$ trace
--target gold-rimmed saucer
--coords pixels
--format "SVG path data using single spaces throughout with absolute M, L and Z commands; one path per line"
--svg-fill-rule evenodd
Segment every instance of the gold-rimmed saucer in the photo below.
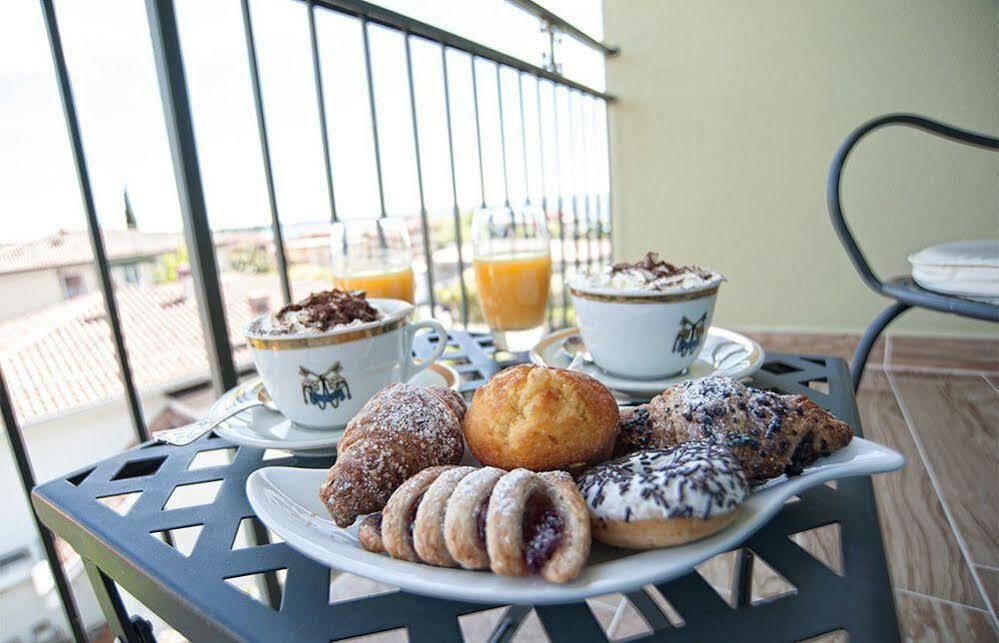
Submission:
M 703 345 L 697 358 L 685 372 L 668 377 L 652 379 L 636 379 L 606 372 L 589 359 L 578 328 L 569 328 L 553 332 L 542 339 L 530 352 L 530 359 L 535 364 L 563 368 L 571 367 L 593 377 L 612 390 L 630 398 L 647 399 L 678 383 L 691 379 L 715 375 L 722 375 L 738 379 L 750 376 L 760 368 L 765 358 L 765 353 L 761 345 L 750 338 L 735 332 L 711 326 L 706 333 Z

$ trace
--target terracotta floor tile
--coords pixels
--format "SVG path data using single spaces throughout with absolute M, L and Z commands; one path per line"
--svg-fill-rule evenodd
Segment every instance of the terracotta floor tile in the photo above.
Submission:
M 796 333 L 780 332 L 757 332 L 744 333 L 760 343 L 766 350 L 776 352 L 806 353 L 837 356 L 849 362 L 858 343 L 860 336 L 855 334 Z M 885 341 L 882 337 L 875 345 L 870 354 L 869 361 L 870 366 L 878 366 L 883 362 L 884 356 Z
M 949 525 L 938 498 L 884 374 L 872 372 L 858 399 L 866 437 L 900 451 L 907 459 L 907 465 L 902 471 L 873 477 L 893 584 L 897 587 L 977 607 L 984 607 L 984 603 Z
M 928 466 L 933 471 L 943 499 L 950 511 L 956 527 L 966 542 L 973 562 L 994 566 L 999 565 L 999 501 L 996 483 L 999 478 L 999 396 L 981 376 L 941 376 L 896 373 L 892 375 L 903 407 L 908 411 L 913 428 L 921 443 Z
M 999 610 L 999 569 L 976 566 L 976 571 L 985 587 L 986 593 L 990 601 L 993 610 Z
M 959 642 L 963 643 L 982 642 L 994 643 L 997 639 L 995 625 L 990 615 L 986 612 L 913 595 L 908 593 L 897 591 L 895 597 L 903 640 L 923 643 L 944 642 Z
M 889 368 L 910 371 L 929 371 L 950 370 L 999 373 L 999 336 L 992 340 L 986 339 L 893 335 L 890 342 L 889 361 Z

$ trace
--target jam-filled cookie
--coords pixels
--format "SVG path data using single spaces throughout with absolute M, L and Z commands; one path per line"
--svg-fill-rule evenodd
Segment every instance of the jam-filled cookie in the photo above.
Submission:
M 534 473 L 525 469 L 518 469 L 508 473 L 496 468 L 432 467 L 417 474 L 401 485 L 389 500 L 383 513 L 366 517 L 360 524 L 359 539 L 363 547 L 374 552 L 385 551 L 395 558 L 442 566 L 461 566 L 468 569 L 488 569 L 504 575 L 540 575 L 551 582 L 568 582 L 579 574 L 587 561 L 591 543 L 589 514 L 584 501 L 571 477 L 565 472 Z

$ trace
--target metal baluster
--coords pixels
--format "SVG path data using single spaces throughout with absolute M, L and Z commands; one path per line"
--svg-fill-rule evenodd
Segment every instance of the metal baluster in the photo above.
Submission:
M 0 370 L 0 410 L 10 447 L 29 509 L 34 520 L 64 613 L 75 640 L 79 643 L 86 643 L 87 637 L 75 598 L 55 548 L 53 535 L 40 521 L 32 506 L 31 493 L 36 481 L 30 460 L 3 375 Z M 46 22 L 48 23 L 48 12 L 52 11 L 50 0 L 42 0 L 43 10 L 46 14 Z
M 562 325 L 566 326 L 568 322 L 568 311 L 569 303 L 567 281 L 566 243 L 564 214 L 563 209 L 564 203 L 562 190 L 560 138 L 559 134 L 558 113 L 557 85 L 553 83 L 552 88 L 553 121 L 555 170 L 556 182 L 556 193 L 558 216 L 561 253 L 562 309 Z
M 361 23 L 363 51 L 372 131 L 374 146 L 375 165 L 381 218 L 387 216 L 384 193 L 379 137 L 375 104 L 368 29 L 368 19 L 362 15 Z M 377 226 L 381 234 L 381 227 Z
M 528 161 L 526 131 L 526 124 L 525 107 L 522 83 L 523 83 L 523 76 L 521 72 L 516 71 L 517 77 L 517 82 L 520 111 L 521 141 L 522 145 L 523 167 L 525 195 L 525 204 L 530 205 L 532 201 L 530 191 L 530 185 L 528 177 Z
M 214 388 L 218 394 L 237 385 L 237 374 L 234 366 L 226 321 L 211 229 L 207 216 L 184 68 L 173 2 L 168 0 L 145 0 L 153 51 L 168 140 L 171 150 L 179 201 L 191 266 L 196 300 L 205 339 Z
M 476 136 L 480 184 L 481 204 L 481 208 L 486 209 L 486 200 L 484 184 L 484 173 L 481 130 L 478 96 L 476 64 L 476 58 L 473 54 L 471 61 L 472 86 Z
M 411 52 L 410 34 L 404 31 L 403 35 L 405 46 L 405 57 L 407 72 L 409 99 L 411 111 L 412 123 L 420 214 L 423 237 L 423 247 L 427 273 L 427 278 L 431 316 L 433 316 L 436 308 L 434 287 L 433 266 L 433 260 L 431 250 L 430 231 L 424 193 L 419 131 L 416 107 Z
M 586 227 L 587 269 L 592 270 L 594 254 L 593 250 L 594 236 L 598 232 L 594 227 L 593 211 L 591 210 L 590 189 L 592 182 L 592 170 L 591 151 L 589 147 L 590 135 L 586 133 L 585 119 L 587 112 L 588 99 L 584 95 L 580 95 L 580 112 L 581 130 L 580 134 L 582 151 L 581 170 L 584 192 L 583 196 Z M 599 239 L 595 240 L 599 243 Z
M 469 318 L 467 291 L 464 274 L 465 266 L 463 256 L 460 211 L 458 201 L 456 182 L 456 170 L 453 134 L 452 116 L 450 102 L 449 80 L 446 47 L 441 45 L 441 55 L 444 86 L 444 95 L 446 114 L 446 126 L 449 155 L 455 236 L 457 251 L 460 290 L 461 296 L 461 308 L 463 326 L 467 329 Z
M 107 322 L 110 327 L 119 369 L 133 431 L 139 443 L 149 440 L 148 430 L 144 421 L 140 400 L 137 392 L 121 326 L 121 320 L 115 297 L 109 262 L 103 240 L 93 195 L 71 83 L 66 65 L 56 14 L 51 0 L 42 0 L 41 5 L 66 125 L 70 140 L 80 193 L 84 208 L 93 258 L 101 289 Z
M 322 81 L 322 72 L 318 49 L 316 24 L 315 19 L 315 0 L 308 0 L 308 17 L 310 42 L 320 128 L 322 141 L 328 197 L 330 205 L 331 221 L 335 223 L 338 219 L 334 191 L 332 161 L 332 157 L 330 148 L 323 86 Z
M 540 78 L 535 75 L 536 95 L 536 108 L 538 128 L 538 140 L 540 164 L 539 166 L 540 176 L 541 198 L 541 207 L 544 217 L 544 223 L 547 231 L 548 227 L 548 210 L 545 168 L 544 139 L 542 120 L 542 108 L 540 92 Z M 554 308 L 550 290 L 549 288 L 548 317 L 548 321 L 549 329 L 554 328 Z M 550 242 L 549 244 L 549 254 L 550 252 Z
M 606 219 L 607 221 L 606 234 L 608 242 L 607 259 L 608 263 L 613 263 L 613 236 L 614 224 L 611 195 L 611 179 L 610 146 L 609 141 L 610 135 L 608 101 L 602 100 L 604 116 L 603 121 L 603 135 L 601 142 L 604 148 L 602 155 L 605 160 L 606 166 L 606 170 L 605 175 L 607 183 L 607 191 L 603 193 L 606 199 L 607 213 Z
M 603 159 L 598 166 L 599 178 L 599 192 L 597 203 L 601 229 L 601 259 L 606 264 L 611 263 L 610 232 L 611 228 L 610 215 L 610 204 L 608 200 L 608 193 L 604 190 L 605 182 L 608 178 L 609 164 L 606 160 L 609 153 L 606 146 L 606 131 L 607 123 L 600 118 L 600 109 L 606 109 L 606 105 L 598 99 L 594 99 L 594 130 L 600 132 L 600 127 L 604 126 L 603 135 L 598 135 L 597 142 L 600 148 L 595 152 Z
M 287 269 L 287 262 L 275 191 L 267 129 L 262 98 L 256 49 L 248 0 L 241 0 L 241 7 L 247 52 L 261 152 L 271 218 L 271 227 L 274 240 L 277 265 L 284 303 L 289 303 L 292 298 Z
M 594 210 L 597 225 L 596 234 L 598 251 L 597 256 L 598 267 L 604 262 L 605 258 L 603 239 L 605 230 L 603 223 L 603 213 L 601 191 L 599 187 L 602 183 L 602 168 L 599 162 L 594 161 L 593 172 L 594 198 L 593 196 Z M 598 132 L 599 123 L 597 101 L 593 99 L 590 112 L 593 132 Z M 599 153 L 599 139 L 593 143 L 595 149 L 591 150 L 591 158 L 596 159 Z
M 567 163 L 568 173 L 568 180 L 571 190 L 570 199 L 573 216 L 573 230 L 574 264 L 575 274 L 578 274 L 581 267 L 580 248 L 579 214 L 577 196 L 578 189 L 576 168 L 574 166 L 576 162 L 575 137 L 575 131 L 573 113 L 572 91 L 568 89 L 566 95 L 568 118 L 568 151 L 570 158 Z
M 193 284 L 215 392 L 219 394 L 235 386 L 238 381 L 233 359 L 217 266 L 211 228 L 208 219 L 200 173 L 196 142 L 173 0 L 146 0 L 146 9 L 168 140 L 170 145 L 186 241 L 191 263 Z M 280 590 L 274 572 L 264 576 L 269 604 L 275 608 L 280 605 Z M 269 540 L 265 531 L 261 528 L 254 531 L 255 541 L 259 544 L 267 544 Z
M 498 113 L 503 182 L 504 194 L 504 205 L 510 209 L 510 204 L 508 183 L 507 164 L 505 126 L 503 103 L 503 94 L 500 75 L 500 65 L 496 62 L 495 71 L 495 75 L 498 105 Z

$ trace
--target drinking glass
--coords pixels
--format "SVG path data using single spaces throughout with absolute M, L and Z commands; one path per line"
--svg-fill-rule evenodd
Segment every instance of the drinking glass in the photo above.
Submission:
M 382 298 L 403 300 L 413 304 L 415 300 L 415 282 L 413 270 L 413 251 L 408 229 L 404 220 L 384 218 L 374 219 L 355 219 L 336 222 L 332 226 L 330 238 L 334 286 L 344 290 L 364 290 L 369 298 Z
M 539 341 L 543 333 L 551 276 L 550 240 L 544 214 L 539 208 L 526 208 L 515 213 L 508 208 L 496 208 L 477 211 L 473 219 L 473 265 L 481 307 L 497 347 L 512 352 L 528 350 Z

